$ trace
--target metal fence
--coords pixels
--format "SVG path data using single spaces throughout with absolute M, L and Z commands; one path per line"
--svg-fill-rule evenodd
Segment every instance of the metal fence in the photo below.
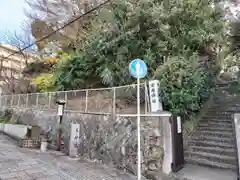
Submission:
M 87 113 L 91 113 L 128 114 L 132 114 L 136 113 L 137 95 L 137 84 L 122 86 L 117 87 L 94 89 L 87 89 L 79 90 L 63 91 L 40 93 L 19 94 L 3 95 L 0 98 L 0 103 L 1 107 L 21 108 L 36 109 L 57 109 L 56 101 L 59 99 L 65 100 L 66 104 L 65 109 L 68 110 L 82 112 Z M 141 113 L 145 113 L 149 110 L 148 93 L 148 89 L 146 83 L 140 83 L 140 93 Z

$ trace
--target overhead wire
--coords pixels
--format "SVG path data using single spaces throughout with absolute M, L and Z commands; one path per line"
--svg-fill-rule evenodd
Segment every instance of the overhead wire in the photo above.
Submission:
M 25 47 L 17 51 L 16 51 L 5 57 L 4 58 L 8 59 L 10 57 L 14 55 L 19 53 L 23 53 L 24 50 L 28 49 L 33 46 L 40 42 L 41 42 L 46 39 L 47 39 L 56 33 L 72 24 L 73 23 L 77 21 L 87 15 L 100 8 L 110 2 L 112 0 L 107 0 L 102 3 L 101 3 L 95 7 L 80 15 L 67 23 L 53 31 L 47 35 L 42 37 L 42 38 L 39 39 Z
M 67 23 L 53 31 L 45 36 L 44 36 L 41 38 L 32 43 L 25 47 L 19 50 L 14 52 L 7 56 L 1 58 L 2 60 L 7 59 L 8 59 L 12 56 L 16 54 L 20 53 L 24 54 L 23 50 L 24 52 L 27 48 L 28 49 L 33 46 L 40 42 L 41 42 L 46 39 L 47 39 L 56 33 L 72 24 L 73 23 L 77 21 L 87 15 L 93 12 L 110 2 L 112 0 L 106 0 L 95 7 L 82 14 L 75 18 L 67 22 Z M 3 72 L 5 74 L 5 78 L 7 78 L 6 72 L 1 70 L 0 71 Z

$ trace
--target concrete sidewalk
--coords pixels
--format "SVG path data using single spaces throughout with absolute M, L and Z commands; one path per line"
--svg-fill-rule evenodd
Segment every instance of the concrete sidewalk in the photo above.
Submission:
M 109 168 L 100 164 L 93 163 L 85 161 L 79 162 L 79 160 L 75 160 L 70 158 L 59 152 L 50 151 L 43 153 L 38 150 L 34 150 L 24 149 L 17 147 L 10 138 L 6 136 L 1 134 L 0 137 L 0 179 L 15 180 L 126 180 L 136 180 L 136 177 L 131 175 L 122 173 L 114 169 Z
M 20 148 L 16 146 L 12 139 L 4 135 L 0 134 L 0 180 L 69 180 L 134 180 L 138 179 L 134 176 L 103 165 L 91 162 L 85 161 L 81 161 L 76 159 L 72 159 L 59 152 L 54 151 L 50 151 L 43 153 L 38 150 L 32 150 L 28 149 Z M 209 168 L 201 168 L 197 166 L 190 165 L 186 165 L 185 168 L 180 171 L 176 174 L 177 180 L 236 180 L 236 173 L 225 171 L 216 170 L 214 171 Z M 174 180 L 171 178 L 160 175 L 158 180 Z M 142 180 L 146 180 L 143 177 Z
M 115 169 L 99 164 L 82 160 L 73 159 L 66 156 L 60 152 L 50 151 L 43 153 L 38 150 L 32 150 L 28 149 L 20 148 L 16 146 L 12 139 L 4 135 L 0 134 L 0 179 L 7 180 L 136 180 L 137 178 L 130 174 L 124 173 Z M 169 178 L 159 178 L 159 180 L 169 180 Z M 146 180 L 143 177 L 142 180 Z

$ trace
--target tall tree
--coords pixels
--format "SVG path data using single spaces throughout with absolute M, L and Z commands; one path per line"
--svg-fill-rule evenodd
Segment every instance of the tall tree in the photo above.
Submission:
M 33 1 L 27 0 L 26 1 L 30 8 L 26 12 L 27 16 L 33 21 L 32 28 L 32 32 L 36 39 L 40 39 L 48 34 L 47 32 L 55 30 L 61 27 L 68 22 L 89 10 L 91 8 L 96 6 L 102 0 L 86 0 L 82 1 L 68 0 L 37 0 Z M 78 40 L 88 36 L 88 31 L 93 28 L 93 24 L 90 23 L 89 19 L 96 14 L 92 14 L 80 19 L 69 25 L 65 28 L 61 30 L 54 35 L 50 37 L 44 41 L 60 41 L 64 46 L 69 45 L 74 46 Z M 41 46 L 46 43 L 41 43 L 43 44 L 39 46 Z
M 215 71 L 215 57 L 224 41 L 225 29 L 225 21 L 220 11 L 210 5 L 210 1 L 201 0 L 197 1 L 191 0 L 173 0 L 169 1 L 163 0 L 148 1 L 140 0 L 124 0 L 120 1 L 112 1 L 111 8 L 112 15 L 103 28 L 87 41 L 84 49 L 80 51 L 80 55 L 75 56 L 57 69 L 56 74 L 57 78 L 56 83 L 60 89 L 69 89 L 96 86 L 101 82 L 105 85 L 112 86 L 126 85 L 134 82 L 128 72 L 128 65 L 133 58 L 139 58 L 144 59 L 148 66 L 148 75 L 146 78 L 153 79 L 159 79 L 163 87 L 165 105 L 173 112 L 182 115 L 188 115 L 199 110 L 203 102 L 211 91 L 212 81 L 212 75 L 211 71 Z M 200 56 L 207 54 L 206 63 L 200 68 L 201 61 L 206 61 Z

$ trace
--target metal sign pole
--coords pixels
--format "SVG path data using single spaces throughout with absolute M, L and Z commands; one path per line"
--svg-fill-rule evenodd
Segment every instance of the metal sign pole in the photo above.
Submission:
M 140 130 L 140 78 L 137 78 L 137 134 L 138 150 L 138 154 L 137 152 L 138 158 L 138 180 L 141 180 L 141 145 L 140 141 L 141 143 Z M 137 74 L 140 74 L 140 64 L 138 63 L 137 62 L 136 67 Z
M 59 100 L 56 102 L 58 105 L 58 111 L 57 113 L 59 117 L 59 122 L 58 120 L 59 125 L 58 138 L 58 151 L 61 151 L 62 141 L 62 131 L 61 127 L 62 123 L 64 110 L 64 106 L 66 102 L 62 100 L 63 101 Z
M 141 129 L 140 124 L 141 123 L 140 118 L 140 78 L 144 78 L 147 74 L 147 67 L 144 61 L 140 59 L 134 59 L 129 65 L 129 71 L 132 76 L 137 79 L 137 142 L 138 146 L 137 151 L 138 160 L 137 167 L 137 174 L 138 180 L 141 180 L 141 140 L 140 133 Z

